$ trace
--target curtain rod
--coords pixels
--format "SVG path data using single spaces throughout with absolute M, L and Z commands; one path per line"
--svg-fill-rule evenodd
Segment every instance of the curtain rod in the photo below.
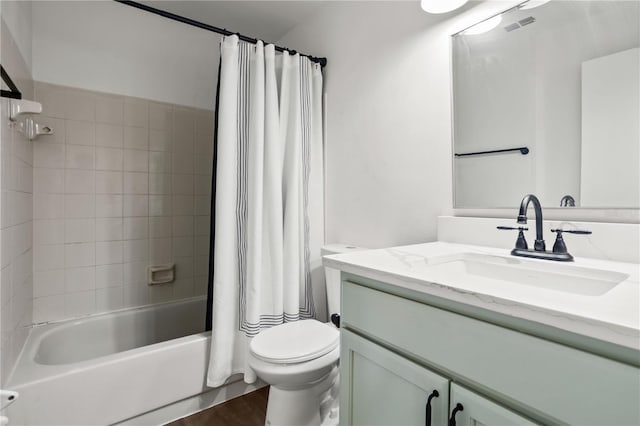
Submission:
M 217 27 L 185 17 L 133 1 L 127 0 L 113 0 L 119 3 L 126 5 L 170 19 L 196 27 L 224 35 L 237 35 L 240 40 L 255 44 L 259 40 L 251 37 L 250 37 L 221 28 Z M 323 68 L 327 63 L 327 59 L 308 55 L 301 54 L 313 62 L 320 64 Z M 275 49 L 280 52 L 286 51 L 292 54 L 296 54 L 296 51 L 283 47 L 275 46 Z

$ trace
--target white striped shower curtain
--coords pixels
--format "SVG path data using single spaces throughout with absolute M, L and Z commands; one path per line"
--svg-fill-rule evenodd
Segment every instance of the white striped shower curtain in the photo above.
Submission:
M 316 315 L 312 286 L 323 282 L 312 283 L 312 278 L 321 267 L 320 248 L 323 241 L 322 76 L 320 66 L 299 55 L 276 54 L 274 45 L 241 43 L 235 35 L 222 39 L 217 144 L 217 167 L 213 264 L 212 339 L 207 382 L 208 386 L 215 387 L 224 384 L 231 375 L 242 373 L 247 384 L 256 381 L 255 373 L 246 365 L 250 339 L 264 328 Z

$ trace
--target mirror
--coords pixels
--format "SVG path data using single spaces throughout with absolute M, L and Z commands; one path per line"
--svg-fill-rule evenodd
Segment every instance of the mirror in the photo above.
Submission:
M 515 208 L 526 193 L 535 193 L 545 207 L 571 206 L 593 208 L 640 208 L 640 1 L 537 1 L 531 0 L 453 36 L 454 168 L 454 208 Z

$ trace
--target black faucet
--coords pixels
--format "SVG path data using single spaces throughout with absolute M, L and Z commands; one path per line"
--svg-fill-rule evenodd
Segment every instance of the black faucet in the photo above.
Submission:
M 552 252 L 546 251 L 546 245 L 543 236 L 543 220 L 541 204 L 538 198 L 532 194 L 528 194 L 522 199 L 517 220 L 518 224 L 526 224 L 528 219 L 527 216 L 527 210 L 530 203 L 533 203 L 536 222 L 536 238 L 533 250 L 529 249 L 526 242 L 523 231 L 528 229 L 521 226 L 517 228 L 504 226 L 498 226 L 497 228 L 503 230 L 518 230 L 519 233 L 515 248 L 511 251 L 511 255 L 518 256 L 559 261 L 573 261 L 573 256 L 567 252 L 566 246 L 562 237 L 562 233 L 583 234 L 591 234 L 592 231 L 553 229 L 557 236 Z
M 517 223 L 522 224 L 527 224 L 527 210 L 530 203 L 533 203 L 536 222 L 536 239 L 534 245 L 534 251 L 546 251 L 546 246 L 543 237 L 543 221 L 541 204 L 538 198 L 532 194 L 528 194 L 522 199 L 519 212 L 517 219 Z
M 572 196 L 568 195 L 566 195 L 562 197 L 560 204 L 561 207 L 575 207 L 575 200 Z

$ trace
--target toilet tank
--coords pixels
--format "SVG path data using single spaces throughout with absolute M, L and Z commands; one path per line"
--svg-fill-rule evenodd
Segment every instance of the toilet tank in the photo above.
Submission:
M 325 279 L 328 307 L 328 317 L 332 314 L 340 312 L 340 271 L 334 268 L 324 267 Z M 329 255 L 346 253 L 356 251 L 366 250 L 366 248 L 345 244 L 330 244 L 322 247 L 321 252 L 322 256 Z

